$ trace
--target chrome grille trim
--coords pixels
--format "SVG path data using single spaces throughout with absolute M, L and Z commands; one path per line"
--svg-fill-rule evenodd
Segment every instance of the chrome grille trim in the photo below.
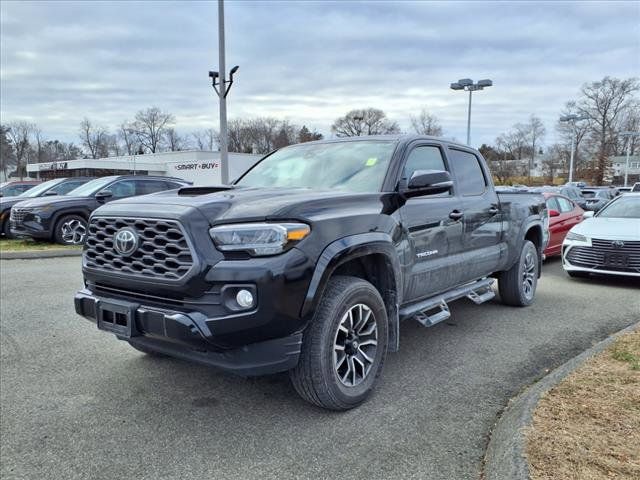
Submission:
M 89 224 L 83 257 L 85 267 L 105 271 L 145 278 L 176 281 L 185 278 L 194 266 L 194 258 L 185 233 L 181 225 L 175 220 L 127 217 L 92 217 Z M 129 227 L 136 231 L 140 239 L 137 249 L 129 257 L 122 256 L 114 250 L 113 238 L 118 229 Z

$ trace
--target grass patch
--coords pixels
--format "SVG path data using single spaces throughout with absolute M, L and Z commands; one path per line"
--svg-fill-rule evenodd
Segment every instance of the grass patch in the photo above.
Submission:
M 532 480 L 578 480 L 613 479 L 636 480 L 640 478 L 640 386 L 640 332 L 634 332 L 620 337 L 605 351 L 587 362 L 542 397 L 534 413 L 533 423 L 527 432 L 527 452 Z
M 36 241 L 32 239 L 2 239 L 0 242 L 0 252 L 32 251 L 45 250 L 50 250 L 72 248 L 80 249 L 82 247 L 78 246 L 70 247 L 61 245 L 51 242 Z

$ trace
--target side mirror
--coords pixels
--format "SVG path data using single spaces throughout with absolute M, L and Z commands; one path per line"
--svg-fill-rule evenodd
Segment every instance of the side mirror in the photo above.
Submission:
M 583 218 L 590 218 L 594 216 L 595 212 L 593 211 L 585 211 L 583 215 Z
M 112 191 L 107 189 L 103 189 L 95 194 L 95 199 L 98 201 L 105 201 L 112 197 L 113 196 L 113 192 Z
M 449 191 L 453 186 L 453 182 L 450 176 L 449 172 L 436 170 L 418 170 L 413 172 L 407 184 L 407 189 L 402 193 L 407 197 L 443 193 Z
M 560 216 L 560 212 L 554 209 L 551 209 L 547 212 L 549 213 L 549 217 L 556 217 Z
M 48 191 L 44 193 L 43 196 L 57 196 L 57 192 L 53 191 Z

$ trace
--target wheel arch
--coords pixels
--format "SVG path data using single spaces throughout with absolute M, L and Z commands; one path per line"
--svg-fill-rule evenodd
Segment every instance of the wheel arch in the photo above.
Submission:
M 332 243 L 325 248 L 316 265 L 301 311 L 301 317 L 309 316 L 316 307 L 325 290 L 330 278 L 335 275 L 349 275 L 364 279 L 372 284 L 379 292 L 386 306 L 389 325 L 389 351 L 397 351 L 399 344 L 399 306 L 402 289 L 400 267 L 398 258 L 390 235 L 378 231 L 345 237 Z

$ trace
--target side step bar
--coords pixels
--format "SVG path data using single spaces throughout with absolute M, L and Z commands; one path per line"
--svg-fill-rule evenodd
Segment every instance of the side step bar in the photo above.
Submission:
M 414 318 L 425 327 L 429 327 L 448 319 L 451 315 L 447 303 L 463 297 L 467 297 L 475 303 L 480 304 L 485 302 L 495 297 L 495 294 L 491 287 L 494 282 L 493 278 L 485 278 L 459 287 L 444 293 L 405 307 L 401 308 L 399 314 L 401 320 L 410 318 Z

